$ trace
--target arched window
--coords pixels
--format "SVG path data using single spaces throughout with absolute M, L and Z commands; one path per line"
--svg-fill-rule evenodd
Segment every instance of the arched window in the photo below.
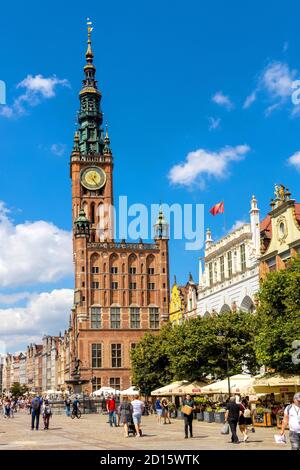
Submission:
M 255 306 L 251 298 L 247 295 L 248 296 L 245 296 L 241 304 L 241 307 L 240 307 L 242 311 L 251 313 L 252 312 L 255 310 Z

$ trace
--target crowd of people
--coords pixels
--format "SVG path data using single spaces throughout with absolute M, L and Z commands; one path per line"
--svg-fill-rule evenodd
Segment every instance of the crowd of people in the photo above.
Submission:
M 108 424 L 112 427 L 123 426 L 125 437 L 133 436 L 142 437 L 142 415 L 156 413 L 158 424 L 171 424 L 170 416 L 171 402 L 164 398 L 157 397 L 154 403 L 142 400 L 140 396 L 136 395 L 132 397 L 115 395 L 100 396 L 100 413 L 108 415 Z M 48 398 L 43 398 L 38 394 L 33 397 L 9 397 L 0 398 L 0 405 L 5 419 L 12 419 L 17 412 L 26 412 L 31 415 L 31 430 L 39 429 L 40 416 L 42 415 L 45 430 L 49 429 L 50 420 L 53 414 L 52 407 Z M 237 433 L 238 426 L 244 442 L 248 442 L 249 434 L 249 427 L 254 433 L 253 420 L 255 409 L 251 409 L 248 396 L 237 403 L 236 396 L 231 396 L 224 405 L 225 409 L 225 423 L 231 432 L 231 442 L 235 444 L 240 442 Z M 288 426 L 292 450 L 300 450 L 300 393 L 296 392 L 292 403 L 284 407 L 281 434 L 285 435 L 285 430 Z M 181 410 L 184 420 L 184 438 L 193 437 L 193 420 L 196 407 L 195 402 L 190 395 L 186 395 L 181 404 Z M 79 408 L 80 402 L 78 396 L 65 396 L 64 403 L 66 416 L 79 417 Z

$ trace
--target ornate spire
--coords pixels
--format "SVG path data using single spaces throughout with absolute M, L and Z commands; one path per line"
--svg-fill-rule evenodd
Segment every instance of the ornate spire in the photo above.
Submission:
M 89 238 L 90 232 L 90 223 L 86 216 L 85 212 L 83 208 L 81 208 L 79 214 L 74 223 L 75 227 L 75 237 L 85 237 Z
M 155 239 L 169 239 L 169 225 L 164 215 L 162 210 L 162 206 L 160 204 L 159 215 L 158 213 L 158 218 L 155 225 L 154 224 Z
M 104 139 L 104 143 L 103 154 L 106 154 L 111 155 L 112 153 L 110 146 L 110 141 L 108 133 L 108 125 L 106 122 L 106 130 Z
M 91 41 L 92 23 L 89 18 L 87 19 L 88 45 L 87 50 L 85 55 L 86 59 L 86 64 L 84 67 L 84 76 L 82 88 L 79 94 L 80 102 L 80 108 L 78 116 L 79 128 L 79 141 L 78 143 L 80 151 L 82 155 L 102 155 L 104 145 L 102 136 L 103 132 L 101 125 L 102 125 L 103 117 L 100 104 L 101 100 L 101 93 L 99 89 L 95 75 L 96 75 L 96 68 L 93 63 L 94 53 L 93 55 Z
M 92 64 L 94 55 L 93 54 L 91 44 L 91 33 L 93 29 L 92 24 L 92 23 L 90 20 L 90 18 L 87 18 L 87 23 L 88 39 L 87 43 L 88 45 L 86 53 L 86 60 L 88 64 Z

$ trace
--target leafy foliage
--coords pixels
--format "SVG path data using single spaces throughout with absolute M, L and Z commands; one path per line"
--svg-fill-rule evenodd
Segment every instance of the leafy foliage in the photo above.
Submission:
M 259 296 L 260 304 L 256 314 L 257 328 L 257 334 L 255 340 L 255 348 L 257 357 L 260 364 L 263 364 L 279 372 L 289 372 L 294 373 L 300 371 L 299 364 L 293 363 L 292 358 L 293 349 L 292 345 L 293 341 L 300 340 L 300 258 L 298 255 L 290 264 L 286 270 L 270 273 L 263 284 Z
M 28 390 L 27 386 L 26 385 L 22 385 L 18 382 L 13 382 L 12 386 L 11 384 L 10 392 L 11 392 L 13 396 L 18 397 L 24 395 Z

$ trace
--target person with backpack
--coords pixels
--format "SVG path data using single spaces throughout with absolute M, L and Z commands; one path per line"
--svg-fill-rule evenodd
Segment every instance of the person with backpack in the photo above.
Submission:
M 129 427 L 133 420 L 132 418 L 133 408 L 127 397 L 124 396 L 122 401 L 119 407 L 120 415 L 120 421 L 124 426 L 124 435 L 125 437 L 129 437 Z
M 243 399 L 241 403 L 240 408 L 241 413 L 238 422 L 241 433 L 242 433 L 244 442 L 247 442 L 248 438 L 248 430 L 247 426 L 252 424 L 251 411 L 249 405 L 249 404 L 246 399 Z
M 44 430 L 48 430 L 49 428 L 49 424 L 50 418 L 52 415 L 52 411 L 49 402 L 50 401 L 46 399 L 43 406 L 42 410 L 42 414 L 44 422 Z
M 32 409 L 31 414 L 31 430 L 34 430 L 34 426 L 36 426 L 36 430 L 38 430 L 39 426 L 39 420 L 41 411 L 42 401 L 43 403 L 42 398 L 41 399 L 38 393 L 35 398 L 32 400 L 31 405 Z
M 285 435 L 285 428 L 289 425 L 289 435 L 291 446 L 291 450 L 300 450 L 300 392 L 296 392 L 293 398 L 293 403 L 287 406 L 284 411 L 284 417 L 282 423 L 281 435 Z
M 71 415 L 71 401 L 69 397 L 68 396 L 65 400 L 66 414 L 66 416 L 70 417 Z

